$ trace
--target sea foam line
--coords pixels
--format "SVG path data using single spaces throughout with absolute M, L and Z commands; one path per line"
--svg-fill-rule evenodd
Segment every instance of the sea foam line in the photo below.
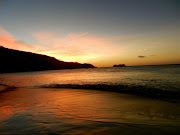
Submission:
M 173 91 L 163 90 L 156 88 L 152 88 L 144 86 L 138 85 L 140 86 L 128 85 L 117 85 L 99 84 L 85 84 L 81 85 L 77 84 L 49 84 L 47 85 L 43 85 L 39 87 L 44 88 L 65 88 L 82 89 L 93 89 L 98 90 L 109 91 L 123 93 L 131 94 L 136 95 L 149 97 L 161 99 L 176 102 L 180 102 L 180 92 L 178 91 Z

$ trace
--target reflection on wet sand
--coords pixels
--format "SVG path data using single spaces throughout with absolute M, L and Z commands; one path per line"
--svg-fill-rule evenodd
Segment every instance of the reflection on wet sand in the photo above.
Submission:
M 61 133 L 68 134 L 83 134 L 87 133 L 92 134 L 117 134 L 117 132 L 124 134 L 153 134 L 159 134 L 180 133 L 179 127 L 180 125 L 180 105 L 175 103 L 168 102 L 140 97 L 131 95 L 109 92 L 90 90 L 68 89 L 37 89 L 17 88 L 12 91 L 0 92 L 0 134 L 35 134 L 39 133 L 46 134 L 57 134 Z

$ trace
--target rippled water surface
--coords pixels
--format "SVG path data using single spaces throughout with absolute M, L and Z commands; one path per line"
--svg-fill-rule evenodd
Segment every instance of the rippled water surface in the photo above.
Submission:
M 158 88 L 163 90 L 172 91 L 179 91 L 180 89 L 180 65 L 165 65 L 163 66 L 141 66 L 131 67 L 109 68 L 105 68 L 89 69 L 57 70 L 51 71 L 31 72 L 19 73 L 1 74 L 0 77 L 0 83 L 12 86 L 21 87 L 21 86 L 25 87 L 30 86 L 39 86 L 51 84 L 76 84 L 78 85 L 89 84 L 93 85 L 98 84 L 116 85 L 137 86 L 144 86 L 152 88 Z
M 14 73 L 0 74 L 0 135 L 9 134 L 24 134 L 28 135 L 37 134 L 109 134 L 107 135 L 115 134 L 130 135 L 128 134 L 146 135 L 155 134 L 159 135 L 180 134 L 180 99 L 180 65 L 166 65 L 164 66 L 147 66 L 133 67 L 111 68 L 83 69 L 44 71 L 34 72 Z M 123 94 L 118 92 L 130 93 L 128 94 Z M 77 88 L 75 89 L 71 89 L 67 87 Z M 155 98 L 151 95 L 156 95 Z
M 180 133 L 180 108 L 179 104 L 146 98 L 130 95 L 111 92 L 106 92 L 94 90 L 65 89 L 55 89 L 45 88 L 37 89 L 17 88 L 16 88 L 0 93 L 0 134 L 120 134 L 169 134 L 176 134 Z

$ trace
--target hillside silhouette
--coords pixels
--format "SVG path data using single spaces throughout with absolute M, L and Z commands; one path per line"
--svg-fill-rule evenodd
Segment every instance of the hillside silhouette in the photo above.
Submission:
M 75 62 L 68 62 L 60 61 L 56 59 L 53 57 L 48 56 L 34 53 L 21 51 L 17 50 L 9 49 L 2 46 L 0 46 L 0 73 L 15 72 L 21 72 L 34 71 L 49 70 L 66 69 L 85 68 L 96 68 L 91 64 L 82 64 Z

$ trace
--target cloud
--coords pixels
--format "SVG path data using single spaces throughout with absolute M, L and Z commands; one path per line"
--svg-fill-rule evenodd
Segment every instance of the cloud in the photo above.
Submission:
M 27 44 L 26 43 L 21 41 L 21 42 L 17 39 L 13 37 L 10 33 L 1 27 L 0 28 L 0 45 L 1 45 L 5 47 L 15 49 L 24 50 L 28 51 L 29 49 L 29 51 L 33 49 L 33 47 L 31 45 Z
M 8 48 L 15 49 L 43 54 L 55 57 L 58 59 L 65 61 L 71 61 L 86 62 L 89 60 L 95 60 L 99 58 L 118 56 L 127 50 L 127 48 L 131 45 L 127 44 L 124 44 L 123 41 L 136 38 L 136 37 L 140 35 L 133 34 L 135 35 L 119 36 L 104 36 L 100 35 L 90 34 L 88 32 L 80 33 L 70 33 L 66 35 L 60 35 L 56 33 L 50 32 L 42 32 L 34 33 L 32 34 L 34 38 L 33 46 L 29 44 L 28 44 L 20 39 L 14 38 L 13 35 L 1 27 L 0 28 L 0 45 L 1 45 Z
M 138 56 L 138 58 L 145 58 L 147 56 Z
M 39 48 L 40 53 L 49 55 L 61 59 L 68 61 L 78 61 L 91 59 L 95 59 L 99 57 L 110 56 L 116 55 L 124 51 L 124 45 L 117 44 L 112 44 L 112 42 L 113 42 L 135 38 L 137 37 L 137 35 L 123 36 L 124 37 L 118 36 L 102 36 L 89 34 L 88 32 L 82 33 L 70 33 L 64 36 L 56 34 L 57 33 L 47 32 L 40 32 L 38 33 L 34 33 L 33 35 L 36 40 L 36 45 L 40 47 Z

